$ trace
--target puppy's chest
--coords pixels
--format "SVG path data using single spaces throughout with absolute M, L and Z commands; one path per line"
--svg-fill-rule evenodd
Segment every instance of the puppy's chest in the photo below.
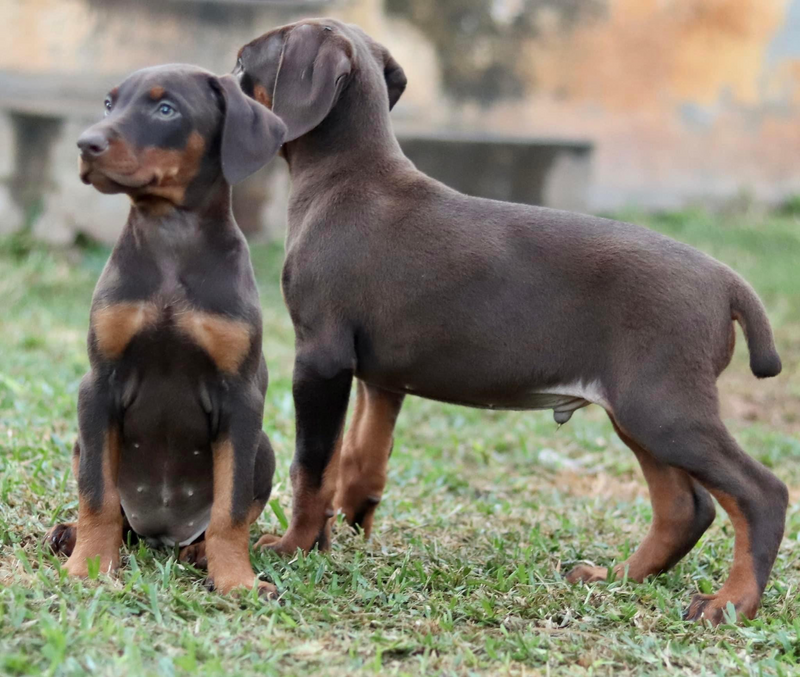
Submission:
M 151 340 L 157 349 L 174 350 L 175 346 L 190 345 L 203 351 L 221 372 L 236 373 L 249 351 L 253 332 L 251 324 L 242 318 L 205 306 L 192 298 L 192 294 L 180 284 L 170 280 L 159 286 L 157 291 L 146 298 L 136 299 L 120 299 L 113 292 L 104 294 L 92 309 L 91 320 L 94 347 L 103 359 L 114 361 L 123 359 L 128 351 L 140 341 Z M 229 306 L 233 311 L 237 306 L 232 300 Z

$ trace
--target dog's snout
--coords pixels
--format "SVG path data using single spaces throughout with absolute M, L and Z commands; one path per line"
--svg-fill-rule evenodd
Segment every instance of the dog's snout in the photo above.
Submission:
M 91 157 L 97 157 L 105 153 L 109 146 L 109 142 L 107 136 L 100 131 L 89 129 L 82 134 L 79 138 L 77 144 L 82 154 Z

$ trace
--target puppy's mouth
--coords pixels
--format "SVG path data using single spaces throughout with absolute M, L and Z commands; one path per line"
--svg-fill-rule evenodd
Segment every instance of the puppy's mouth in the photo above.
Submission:
M 140 190 L 157 184 L 159 180 L 158 173 L 139 166 L 132 171 L 120 171 L 111 167 L 107 167 L 96 161 L 79 156 L 79 177 L 84 184 L 91 185 L 102 192 L 123 192 L 133 190 Z

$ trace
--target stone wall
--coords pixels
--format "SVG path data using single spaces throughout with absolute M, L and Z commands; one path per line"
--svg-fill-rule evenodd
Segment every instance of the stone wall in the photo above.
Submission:
M 590 183 L 588 159 L 573 172 L 565 159 L 552 165 L 577 180 L 547 192 L 553 205 L 603 210 L 635 205 L 646 208 L 676 207 L 692 202 L 722 203 L 742 191 L 772 203 L 800 190 L 800 0 L 203 0 L 4 0 L 0 5 L 0 24 L 7 28 L 0 50 L 0 227 L 8 230 L 37 199 L 42 216 L 34 227 L 41 235 L 64 241 L 81 229 L 107 239 L 126 212 L 125 198 L 98 195 L 76 179 L 74 141 L 80 129 L 99 116 L 103 92 L 133 69 L 174 60 L 192 62 L 221 73 L 232 69 L 238 46 L 273 26 L 305 16 L 328 15 L 359 24 L 390 49 L 408 74 L 409 86 L 393 115 L 401 139 L 458 135 L 467 140 L 494 135 L 545 147 L 552 139 L 581 140 L 594 146 Z M 236 192 L 242 226 L 280 233 L 288 179 L 279 160 Z M 47 158 L 30 158 L 25 125 L 55 136 Z M 42 192 L 38 198 L 27 188 L 33 175 Z

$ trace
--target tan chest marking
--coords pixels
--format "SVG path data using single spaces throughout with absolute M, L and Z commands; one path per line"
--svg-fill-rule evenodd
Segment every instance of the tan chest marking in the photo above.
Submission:
M 218 315 L 197 311 L 185 311 L 176 317 L 176 325 L 208 354 L 220 370 L 229 373 L 236 373 L 249 351 L 251 342 L 250 327 L 246 322 L 226 318 Z
M 207 353 L 222 372 L 236 373 L 251 348 L 250 324 L 214 314 L 191 310 L 185 310 L 176 314 L 175 323 L 178 330 L 189 338 Z M 117 359 L 121 357 L 130 342 L 138 333 L 153 326 L 158 322 L 160 315 L 158 306 L 150 301 L 118 303 L 94 310 L 92 319 L 97 345 L 101 353 L 108 359 Z
M 123 353 L 133 337 L 141 331 L 155 323 L 158 317 L 158 311 L 154 303 L 148 302 L 123 302 L 97 309 L 91 316 L 98 348 L 105 357 L 112 359 L 118 359 Z

